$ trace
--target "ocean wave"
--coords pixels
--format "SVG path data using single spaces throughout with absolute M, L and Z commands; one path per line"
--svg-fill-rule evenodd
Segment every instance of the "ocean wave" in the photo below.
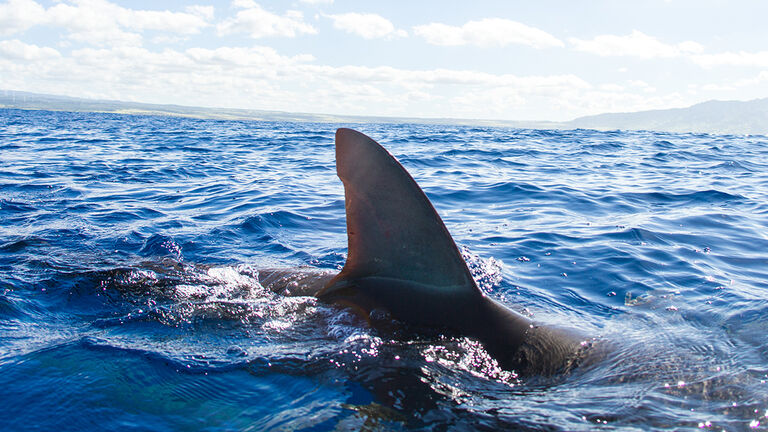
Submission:
M 0 110 L 0 326 L 0 400 L 13 415 L 0 421 L 0 428 L 12 430 L 33 424 L 49 430 L 66 421 L 74 429 L 115 429 L 138 423 L 156 429 L 360 428 L 371 423 L 399 429 L 459 428 L 583 430 L 595 427 L 691 429 L 708 420 L 717 428 L 746 429 L 768 409 L 765 320 L 768 272 L 766 141 L 760 137 L 620 131 L 546 130 L 430 125 L 351 124 L 382 142 L 414 176 L 443 218 L 485 294 L 545 323 L 580 329 L 611 346 L 610 354 L 570 375 L 551 379 L 519 377 L 500 369 L 477 342 L 441 332 L 415 332 L 397 324 L 375 330 L 353 313 L 308 297 L 282 297 L 258 285 L 258 269 L 284 267 L 339 271 L 346 260 L 344 189 L 335 174 L 333 136 L 336 125 L 191 119 L 107 114 Z

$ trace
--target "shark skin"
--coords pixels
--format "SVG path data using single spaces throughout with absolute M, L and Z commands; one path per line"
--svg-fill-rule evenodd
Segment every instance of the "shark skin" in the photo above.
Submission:
M 371 312 L 384 312 L 398 321 L 417 328 L 450 332 L 478 340 L 502 368 L 522 375 L 549 375 L 567 372 L 583 360 L 587 338 L 572 330 L 540 325 L 487 296 L 478 288 L 455 242 L 428 198 L 410 175 L 390 153 L 368 136 L 350 129 L 338 129 L 336 133 L 336 157 L 337 173 L 344 185 L 348 241 L 348 258 L 341 272 L 336 275 L 306 271 L 295 274 L 278 270 L 261 273 L 260 283 L 273 291 L 287 295 L 314 295 L 321 301 L 348 307 L 370 322 Z

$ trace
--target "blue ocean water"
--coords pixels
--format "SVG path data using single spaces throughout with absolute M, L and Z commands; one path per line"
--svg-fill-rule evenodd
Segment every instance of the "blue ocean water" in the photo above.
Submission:
M 768 137 L 642 132 L 551 131 L 455 126 L 372 124 L 351 125 L 202 120 L 165 117 L 7 110 L 0 110 L 0 384 L 1 430 L 612 430 L 768 430 Z M 260 267 L 309 267 L 336 270 L 344 264 L 346 249 L 343 188 L 335 174 L 333 136 L 336 127 L 353 127 L 375 138 L 394 154 L 424 189 L 461 248 L 481 288 L 510 307 L 544 322 L 576 328 L 610 345 L 610 353 L 595 364 L 557 377 L 521 377 L 498 368 L 477 342 L 448 335 L 396 335 L 372 329 L 349 312 L 305 297 L 280 298 L 255 282 Z

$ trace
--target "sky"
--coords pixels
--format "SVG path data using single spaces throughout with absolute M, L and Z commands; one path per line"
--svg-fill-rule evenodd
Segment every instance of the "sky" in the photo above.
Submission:
M 760 0 L 648 0 L 432 1 L 300 0 L 288 1 L 246 0 L 218 1 L 0 0 L 0 89 L 92 98 L 181 105 L 315 113 L 409 117 L 563 121 L 590 114 L 682 107 L 709 100 L 749 100 L 768 96 L 768 2 Z

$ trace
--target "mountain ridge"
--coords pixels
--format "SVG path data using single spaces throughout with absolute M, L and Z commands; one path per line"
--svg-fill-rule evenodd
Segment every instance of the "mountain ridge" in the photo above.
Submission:
M 577 118 L 566 123 L 579 128 L 587 128 L 603 130 L 617 129 L 632 130 L 653 130 L 673 132 L 699 132 L 725 134 L 768 134 L 768 98 L 761 98 L 748 101 L 726 101 L 712 100 L 703 102 L 684 108 L 675 108 L 622 113 L 607 113 Z

